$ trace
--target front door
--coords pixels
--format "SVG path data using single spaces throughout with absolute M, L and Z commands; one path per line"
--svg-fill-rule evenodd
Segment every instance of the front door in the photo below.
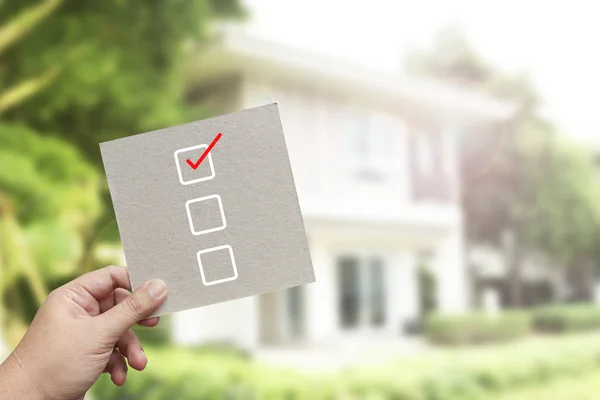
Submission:
M 339 257 L 337 261 L 338 301 L 338 312 L 341 329 L 345 331 L 378 331 L 386 327 L 386 297 L 385 284 L 386 280 L 385 261 L 384 257 L 370 256 L 350 256 Z

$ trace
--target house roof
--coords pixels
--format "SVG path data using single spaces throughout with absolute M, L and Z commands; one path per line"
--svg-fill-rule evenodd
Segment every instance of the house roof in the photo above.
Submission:
M 191 73 L 203 80 L 211 80 L 216 77 L 242 71 L 272 79 L 282 78 L 285 82 L 290 80 L 311 87 L 336 91 L 350 98 L 354 96 L 359 99 L 370 97 L 389 104 L 398 103 L 415 111 L 424 110 L 459 115 L 470 120 L 492 122 L 510 120 L 515 112 L 515 104 L 499 100 L 479 92 L 451 86 L 430 80 L 426 80 L 386 73 L 355 65 L 324 55 L 306 51 L 260 38 L 242 29 L 229 27 L 220 31 L 213 43 L 199 54 Z

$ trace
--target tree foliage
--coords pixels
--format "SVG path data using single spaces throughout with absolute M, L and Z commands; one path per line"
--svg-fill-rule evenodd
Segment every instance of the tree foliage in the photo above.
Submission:
M 52 14 L 61 3 L 61 0 L 47 0 L 19 11 L 15 16 L 3 25 L 0 25 L 0 55 L 7 49 L 19 41 L 23 37 L 36 27 L 39 23 Z M 0 74 L 0 88 L 3 88 L 0 96 L 0 114 L 33 95 L 51 82 L 56 75 L 57 70 L 55 66 L 52 67 L 40 73 L 38 76 L 30 77 L 7 88 L 3 87 L 8 86 L 1 80 L 2 74 Z
M 519 277 L 524 255 L 531 252 L 544 254 L 556 264 L 565 266 L 577 259 L 588 259 L 595 255 L 598 242 L 600 192 L 591 158 L 578 147 L 567 141 L 550 121 L 541 116 L 539 97 L 526 74 L 509 75 L 494 68 L 482 60 L 470 45 L 461 31 L 451 28 L 439 33 L 430 51 L 415 54 L 407 66 L 412 73 L 437 78 L 453 84 L 486 92 L 496 97 L 509 100 L 518 106 L 517 112 L 508 126 L 495 127 L 463 138 L 461 142 L 461 168 L 463 179 L 463 205 L 469 242 L 474 244 L 483 243 L 503 248 L 503 240 L 508 234 L 512 243 L 509 256 L 513 290 L 512 304 L 520 304 Z
M 66 0 L 19 0 L 5 3 L 2 9 L 0 23 L 28 12 L 41 3 L 60 3 L 50 16 L 39 22 L 33 31 L 22 37 L 19 43 L 6 51 L 0 59 L 0 87 L 45 76 L 48 71 L 54 71 L 51 82 L 44 81 L 45 87 L 30 98 L 25 106 L 13 108 L 6 112 L 5 119 L 26 124 L 42 132 L 58 133 L 79 146 L 94 160 L 99 161 L 98 142 L 185 121 L 187 108 L 182 101 L 182 83 L 179 78 L 180 68 L 185 61 L 186 43 L 200 42 L 206 38 L 212 20 L 217 17 L 240 14 L 238 1 L 202 0 L 114 0 L 92 1 Z
M 0 295 L 11 304 L 1 312 L 0 324 L 11 333 L 15 331 L 11 327 L 19 327 L 32 317 L 31 310 L 40 305 L 44 301 L 48 290 L 58 279 L 72 277 L 79 268 L 79 262 L 86 250 L 83 238 L 92 227 L 101 210 L 100 176 L 93 166 L 85 160 L 75 148 L 56 138 L 44 137 L 25 127 L 0 124 L 0 276 Z
M 0 1 L 0 332 L 5 330 L 11 343 L 19 339 L 26 324 L 51 289 L 90 267 L 85 262 L 97 235 L 98 222 L 104 210 L 110 212 L 110 207 L 102 207 L 107 202 L 106 187 L 100 170 L 98 142 L 185 121 L 188 110 L 183 100 L 180 70 L 186 59 L 186 49 L 204 40 L 213 19 L 242 14 L 237 0 L 32 0 Z

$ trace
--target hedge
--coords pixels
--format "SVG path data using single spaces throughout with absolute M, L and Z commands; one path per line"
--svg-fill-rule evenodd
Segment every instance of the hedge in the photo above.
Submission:
M 160 325 L 150 328 L 137 325 L 133 329 L 134 331 L 142 342 L 146 344 L 155 345 L 166 345 L 171 343 L 172 322 L 172 318 L 169 314 L 161 317 Z
M 227 355 L 208 355 L 175 348 L 147 349 L 150 362 L 147 370 L 141 373 L 130 371 L 126 385 L 121 388 L 114 387 L 106 375 L 93 388 L 94 400 L 135 400 L 139 399 L 158 400 L 166 399 L 195 400 L 223 399 L 288 400 L 387 399 L 396 400 L 488 400 L 493 396 L 543 385 L 562 379 L 600 372 L 600 334 L 553 337 L 471 349 L 452 349 L 431 351 L 410 357 L 406 356 L 392 363 L 376 368 L 353 368 L 342 372 L 310 373 L 259 364 L 248 359 Z
M 531 317 L 525 312 L 514 311 L 500 313 L 496 315 L 490 315 L 482 313 L 471 313 L 456 315 L 438 314 L 434 314 L 427 318 L 425 325 L 425 333 L 428 339 L 434 343 L 445 344 L 478 344 L 485 343 L 502 342 L 525 336 L 531 332 L 532 324 Z
M 488 400 L 530 400 L 534 399 L 553 400 L 588 400 L 600 398 L 600 370 L 584 376 L 572 377 L 558 380 L 547 385 L 539 385 L 521 390 L 514 391 L 503 395 L 490 397 Z
M 584 331 L 589 330 L 600 329 L 600 310 L 597 306 L 589 304 L 571 304 L 569 305 L 559 305 L 547 306 L 536 309 L 533 313 L 534 325 L 536 330 L 542 332 L 555 333 Z

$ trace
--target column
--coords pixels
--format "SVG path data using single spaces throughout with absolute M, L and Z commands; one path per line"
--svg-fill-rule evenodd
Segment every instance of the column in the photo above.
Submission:
M 464 254 L 462 232 L 460 227 L 454 228 L 451 233 L 440 241 L 436 249 L 435 260 L 435 264 L 438 310 L 442 312 L 452 313 L 463 312 L 468 309 L 469 299 L 469 287 Z
M 327 248 L 321 243 L 311 242 L 311 254 L 317 282 L 306 286 L 306 328 L 307 340 L 312 343 L 320 343 L 334 339 L 337 329 L 337 323 L 338 319 L 336 314 L 337 300 L 337 288 L 335 278 L 335 267 L 334 262 Z
M 236 332 L 232 332 L 232 336 L 234 336 L 241 347 L 250 350 L 256 350 L 259 346 L 259 296 L 252 296 L 237 300 L 236 302 L 239 302 L 237 311 L 238 315 L 237 321 L 238 321 Z
M 403 334 L 404 326 L 409 320 L 413 320 L 419 316 L 419 291 L 415 257 L 412 251 L 407 250 L 397 254 L 395 261 L 391 266 L 393 269 L 388 290 L 390 298 L 390 321 L 393 325 L 391 327 L 394 331 L 395 335 Z

